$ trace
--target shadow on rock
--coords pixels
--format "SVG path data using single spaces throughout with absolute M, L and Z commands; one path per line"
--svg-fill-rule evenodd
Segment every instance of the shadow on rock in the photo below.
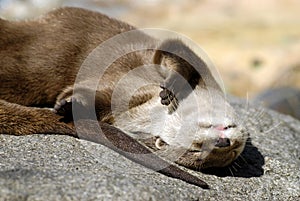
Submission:
M 215 175 L 221 177 L 233 176 L 236 177 L 246 177 L 244 178 L 257 177 L 263 175 L 263 171 L 264 172 L 262 167 L 265 163 L 264 158 L 257 148 L 253 146 L 252 141 L 251 143 L 251 138 L 248 138 L 245 148 L 240 157 L 239 157 L 230 165 L 226 167 L 220 168 L 210 168 L 200 171 L 206 174 L 210 174 Z

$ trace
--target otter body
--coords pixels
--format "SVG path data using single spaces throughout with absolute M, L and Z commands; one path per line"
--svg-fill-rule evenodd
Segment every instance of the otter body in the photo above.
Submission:
M 37 105 L 35 106 L 46 105 L 53 107 L 59 94 L 68 86 L 74 83 L 77 73 L 83 61 L 91 51 L 104 41 L 122 32 L 134 29 L 132 26 L 125 24 L 101 14 L 81 9 L 71 8 L 59 9 L 49 13 L 33 21 L 22 22 L 10 22 L 1 20 L 0 39 L 0 43 L 1 47 L 0 51 L 1 59 L 0 63 L 1 67 L 0 72 L 1 77 L 0 98 L 10 102 L 28 106 Z
M 62 8 L 51 12 L 33 21 L 19 22 L 12 22 L 0 20 L 0 75 L 1 79 L 0 92 L 0 133 L 19 135 L 42 133 L 65 134 L 79 137 L 75 130 L 74 122 L 90 119 L 90 114 L 94 112 L 105 136 L 116 144 L 119 149 L 112 146 L 95 132 L 88 131 L 83 128 L 85 134 L 79 136 L 84 139 L 101 143 L 146 166 L 155 169 L 145 156 L 132 156 L 126 152 L 139 153 L 150 152 L 131 137 L 139 139 L 138 133 L 149 133 L 156 138 L 155 145 L 156 149 L 172 151 L 176 156 L 176 162 L 193 169 L 200 169 L 215 166 L 226 166 L 239 156 L 244 147 L 247 136 L 237 121 L 233 110 L 225 100 L 220 89 L 205 63 L 188 47 L 179 40 L 172 39 L 164 41 L 160 41 L 138 31 L 136 40 L 145 41 L 150 44 L 150 48 L 129 52 L 115 59 L 100 77 L 96 75 L 93 79 L 93 71 L 84 79 L 78 80 L 78 75 L 85 60 L 100 44 L 119 34 L 136 30 L 132 26 L 98 13 L 77 8 Z M 190 183 L 206 186 L 198 180 L 190 177 L 185 173 L 176 173 L 177 169 L 170 165 L 171 168 L 160 171 L 164 174 L 175 177 L 183 174 L 180 178 Z M 97 87 L 91 90 L 89 83 L 97 83 Z M 131 84 L 136 82 L 150 84 L 143 86 Z M 82 109 L 78 115 L 74 114 L 76 108 Z M 114 48 L 108 49 L 108 53 L 114 53 Z M 157 161 L 161 161 L 159 157 L 154 157 Z M 50 110 L 42 107 L 55 108 Z

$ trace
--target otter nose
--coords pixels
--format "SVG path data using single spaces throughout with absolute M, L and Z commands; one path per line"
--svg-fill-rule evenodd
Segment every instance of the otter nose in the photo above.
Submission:
M 223 138 L 221 137 L 217 139 L 215 146 L 218 147 L 226 147 L 230 146 L 230 142 L 229 138 Z

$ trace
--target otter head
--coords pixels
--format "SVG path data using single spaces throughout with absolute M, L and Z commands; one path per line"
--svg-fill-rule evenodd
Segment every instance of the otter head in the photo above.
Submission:
M 163 122 L 162 129 L 156 142 L 156 147 L 163 150 L 165 148 L 169 149 L 176 153 L 180 153 L 175 160 L 179 164 L 194 169 L 202 169 L 212 167 L 223 167 L 228 165 L 240 155 L 244 148 L 248 136 L 241 124 L 239 118 L 231 106 L 226 101 L 223 95 L 218 90 L 196 86 L 192 93 L 183 100 L 179 102 L 176 110 L 165 115 Z
M 173 70 L 180 72 L 181 76 L 173 72 L 167 74 L 167 83 L 165 86 L 170 87 L 173 94 L 176 98 L 168 101 L 168 110 L 161 120 L 159 136 L 155 144 L 158 149 L 162 149 L 165 147 L 177 154 L 176 162 L 187 167 L 195 169 L 202 169 L 210 167 L 223 167 L 228 165 L 238 157 L 243 150 L 247 139 L 247 134 L 242 127 L 239 119 L 234 110 L 226 100 L 223 92 L 215 80 L 205 62 L 186 46 L 182 43 L 177 41 L 171 41 L 164 43 L 161 48 L 165 51 L 157 51 L 155 57 L 155 63 Z M 184 72 L 179 70 L 184 68 Z M 177 90 L 178 86 L 180 86 L 180 90 Z M 168 91 L 164 86 L 164 91 Z M 162 102 L 164 105 L 164 100 L 162 97 Z

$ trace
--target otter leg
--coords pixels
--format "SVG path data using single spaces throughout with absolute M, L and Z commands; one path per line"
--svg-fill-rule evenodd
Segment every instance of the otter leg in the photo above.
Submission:
M 153 63 L 161 66 L 165 68 L 164 73 L 166 77 L 164 82 L 161 85 L 162 90 L 160 94 L 161 100 L 162 105 L 169 105 L 173 101 L 177 102 L 183 99 L 194 89 L 201 79 L 200 75 L 197 68 L 207 69 L 207 67 L 205 63 L 186 46 L 182 42 L 178 40 L 167 40 L 160 45 L 154 56 Z M 195 63 L 190 63 L 191 60 Z
M 62 116 L 65 117 L 65 120 L 72 121 L 73 121 L 72 112 L 72 101 L 74 101 L 72 97 L 73 93 L 73 86 L 70 86 L 65 89 L 64 89 L 62 93 L 61 92 L 57 98 L 56 102 L 54 106 L 54 110 L 55 110 L 57 114 Z
M 7 102 L 3 100 L 0 100 L 0 134 L 22 135 L 35 134 L 41 133 L 48 134 L 56 134 L 75 135 L 74 129 L 73 129 L 72 125 L 67 124 L 61 121 L 62 116 L 57 115 L 52 109 L 36 108 L 23 106 L 16 104 Z
M 56 104 L 55 104 L 54 108 L 56 111 L 56 113 L 64 117 L 64 121 L 68 122 L 80 119 L 93 119 L 97 118 L 98 121 L 102 121 L 108 123 L 112 123 L 113 121 L 111 110 L 111 90 L 106 88 L 104 89 L 98 89 L 96 92 L 87 87 L 82 87 L 78 87 L 73 91 L 73 87 L 69 87 L 60 94 L 57 98 Z M 73 119 L 74 116 L 77 119 Z
M 87 119 L 90 117 L 88 107 L 81 102 L 82 99 L 75 98 L 77 97 L 75 96 L 69 96 L 67 97 L 62 99 L 57 102 L 54 107 L 55 112 L 59 115 L 63 117 L 63 121 L 65 122 L 69 122 L 74 121 L 73 116 L 73 111 L 75 112 L 79 112 L 78 118 L 79 116 L 80 118 L 78 119 Z
M 181 100 L 188 96 L 192 91 L 195 87 L 198 82 L 198 78 L 197 77 L 189 80 L 189 81 L 184 80 L 178 73 L 173 71 L 169 75 L 165 80 L 163 84 L 162 82 L 160 86 L 162 90 L 159 95 L 161 98 L 161 103 L 164 105 L 169 105 L 172 103 L 176 106 L 180 100 Z

